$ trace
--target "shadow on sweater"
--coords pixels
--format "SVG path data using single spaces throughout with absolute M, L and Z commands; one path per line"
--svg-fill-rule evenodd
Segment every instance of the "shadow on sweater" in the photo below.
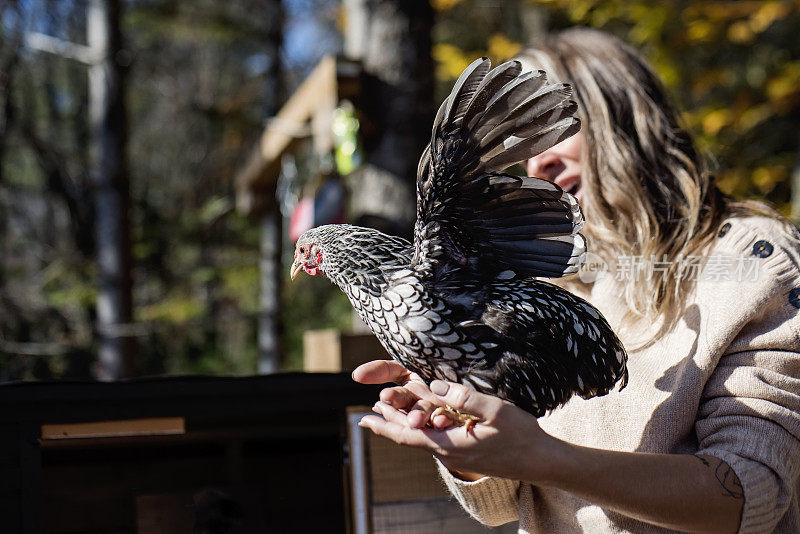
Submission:
M 664 372 L 662 376 L 655 381 L 654 388 L 671 394 L 656 408 L 644 429 L 639 444 L 635 450 L 641 452 L 666 453 L 690 453 L 697 450 L 697 441 L 693 421 L 687 421 L 683 427 L 670 425 L 665 427 L 664 422 L 674 422 L 675 415 L 686 411 L 685 403 L 690 402 L 696 403 L 693 411 L 697 412 L 700 395 L 682 389 L 682 384 L 696 384 L 706 382 L 694 359 L 698 345 L 701 321 L 699 306 L 693 304 L 687 308 L 682 317 L 687 327 L 695 333 L 693 344 L 684 358 Z M 686 450 L 667 450 L 664 444 L 679 443 L 686 445 Z
M 693 303 L 684 313 L 682 319 L 695 334 L 693 343 L 685 357 L 665 371 L 654 383 L 654 388 L 659 391 L 670 392 L 669 396 L 660 403 L 651 416 L 642 433 L 640 442 L 634 451 L 656 453 L 690 453 L 697 450 L 697 440 L 693 422 L 687 422 L 684 428 L 677 428 L 673 426 L 664 426 L 664 421 L 674 421 L 674 414 L 682 412 L 676 407 L 688 401 L 692 394 L 681 390 L 681 384 L 702 383 L 701 372 L 694 360 L 697 348 L 700 331 L 701 317 L 699 307 Z M 624 524 L 630 519 L 614 511 L 606 510 L 605 514 L 613 523 Z M 667 450 L 666 443 L 685 443 L 688 450 Z M 665 434 L 673 434 L 679 431 L 679 436 Z

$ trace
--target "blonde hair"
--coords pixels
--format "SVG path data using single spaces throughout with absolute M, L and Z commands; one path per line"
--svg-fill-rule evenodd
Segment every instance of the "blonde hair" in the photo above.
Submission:
M 685 261 L 701 254 L 714 237 L 723 219 L 732 215 L 757 214 L 781 220 L 789 229 L 790 224 L 766 204 L 753 201 L 734 201 L 721 193 L 714 184 L 705 160 L 698 152 L 691 135 L 679 124 L 678 115 L 659 79 L 637 51 L 617 38 L 597 30 L 574 28 L 551 36 L 540 46 L 524 50 L 518 57 L 524 67 L 543 69 L 552 80 L 571 83 L 582 123 L 582 207 L 586 220 L 584 233 L 589 240 L 591 250 L 609 264 L 624 256 L 664 261 L 664 267 L 645 279 L 631 278 L 624 283 L 624 295 L 628 308 L 627 319 L 644 318 L 649 322 L 661 317 L 659 333 L 672 327 L 680 315 L 681 305 L 695 284 L 679 272 Z M 586 285 L 574 276 L 567 284 Z

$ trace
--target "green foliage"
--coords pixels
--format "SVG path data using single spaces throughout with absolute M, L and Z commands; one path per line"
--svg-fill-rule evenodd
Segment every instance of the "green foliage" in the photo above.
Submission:
M 559 29 L 574 25 L 595 27 L 615 34 L 642 50 L 652 63 L 684 111 L 684 121 L 696 135 L 701 148 L 708 151 L 717 165 L 718 183 L 723 190 L 737 197 L 756 197 L 772 201 L 786 214 L 790 209 L 790 176 L 798 161 L 799 139 L 795 131 L 800 120 L 800 26 L 800 3 L 795 1 L 736 1 L 674 0 L 658 3 L 642 0 L 536 0 L 504 2 L 491 14 L 482 13 L 482 24 L 476 24 L 474 13 L 480 11 L 479 1 L 436 1 L 433 6 L 440 10 L 437 32 L 439 36 L 434 52 L 439 78 L 449 83 L 469 61 L 480 55 L 499 56 L 491 47 L 490 36 L 501 30 L 502 12 L 514 12 L 519 20 L 534 20 L 539 22 L 521 33 L 514 25 L 506 32 L 509 42 L 541 39 L 540 28 Z
M 285 328 L 284 335 L 285 348 L 284 355 L 284 368 L 288 370 L 302 370 L 302 343 L 303 333 L 307 330 L 333 328 L 347 331 L 351 328 L 353 314 L 351 305 L 342 291 L 323 276 L 309 276 L 301 273 L 294 281 L 289 281 L 288 275 L 284 287 L 282 317 Z M 290 265 L 287 261 L 284 272 L 288 273 Z
M 258 306 L 258 225 L 233 211 L 234 176 L 261 129 L 268 98 L 266 71 L 249 69 L 248 59 L 265 57 L 272 51 L 277 3 L 243 0 L 222 3 L 210 1 L 139 0 L 125 3 L 123 33 L 133 61 L 127 74 L 126 93 L 129 140 L 127 149 L 131 186 L 131 249 L 134 262 L 134 322 L 129 327 L 138 344 L 142 372 L 252 374 L 256 369 L 256 322 Z M 97 287 L 93 241 L 88 112 L 87 67 L 52 55 L 14 48 L 14 33 L 31 28 L 85 43 L 85 2 L 76 2 L 52 12 L 35 3 L 24 10 L 30 18 L 10 17 L 0 32 L 10 31 L 12 39 L 0 39 L 0 64 L 16 56 L 8 75 L 0 78 L 0 98 L 6 98 L 2 84 L 10 80 L 8 107 L 0 103 L 0 287 L 0 379 L 89 375 L 89 366 L 69 363 L 91 359 Z M 71 200 L 86 212 L 74 215 L 64 200 Z M 13 4 L 0 16 L 15 13 Z

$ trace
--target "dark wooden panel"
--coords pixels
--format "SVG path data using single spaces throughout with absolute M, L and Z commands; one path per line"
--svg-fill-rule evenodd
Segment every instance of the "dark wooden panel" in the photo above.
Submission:
M 0 512 L 5 512 L 2 532 L 103 533 L 136 533 L 138 518 L 152 526 L 160 513 L 172 513 L 179 500 L 222 489 L 249 510 L 257 510 L 257 531 L 292 532 L 300 524 L 316 532 L 345 532 L 342 468 L 343 419 L 346 405 L 373 403 L 379 388 L 354 384 L 348 374 L 287 374 L 241 378 L 185 377 L 135 380 L 115 383 L 33 383 L 0 385 L 0 497 Z M 181 416 L 185 421 L 185 435 L 124 436 L 120 434 L 85 438 L 39 440 L 41 425 Z M 174 517 L 187 519 L 181 508 Z M 198 509 L 191 508 L 194 522 Z

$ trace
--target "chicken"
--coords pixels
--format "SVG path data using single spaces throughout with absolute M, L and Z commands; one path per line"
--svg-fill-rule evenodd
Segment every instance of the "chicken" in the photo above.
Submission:
M 622 389 L 627 381 L 626 352 L 606 320 L 594 306 L 563 289 L 536 278 L 576 274 L 586 256 L 586 241 L 580 233 L 584 219 L 576 199 L 549 181 L 501 173 L 506 168 L 540 153 L 580 130 L 569 85 L 547 83 L 543 71 L 521 73 L 521 64 L 512 60 L 490 71 L 490 60 L 481 57 L 465 70 L 436 114 L 431 141 L 420 159 L 417 181 L 417 216 L 413 243 L 371 229 L 345 225 L 325 225 L 307 231 L 298 239 L 291 273 L 323 274 L 344 291 L 357 312 L 395 360 L 428 383 L 435 379 L 457 382 L 510 402 L 539 418 L 576 394 L 584 398 L 607 394 L 618 381 Z

